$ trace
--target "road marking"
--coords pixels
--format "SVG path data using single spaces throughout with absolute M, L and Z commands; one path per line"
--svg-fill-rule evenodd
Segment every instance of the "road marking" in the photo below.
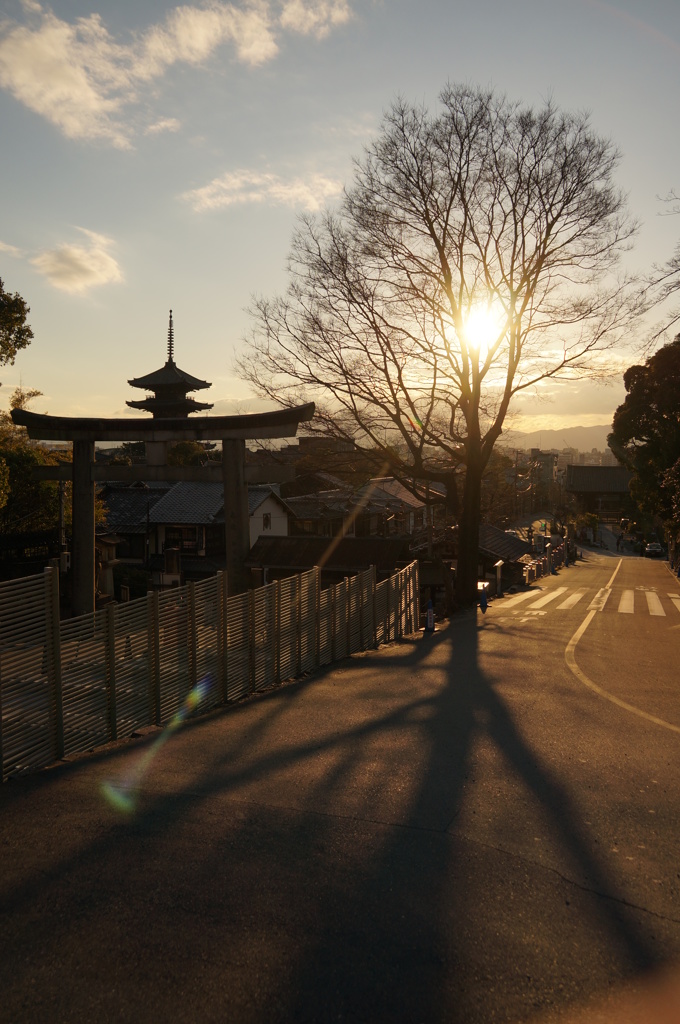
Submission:
M 525 592 L 508 599 L 509 598 L 504 599 L 502 606 L 504 610 L 514 606 L 536 595 L 537 591 L 534 590 L 530 590 Z
M 597 594 L 588 607 L 588 611 L 602 611 L 604 608 L 608 599 L 611 594 L 611 589 L 608 587 L 600 589 Z
M 565 652 L 565 661 L 573 675 L 584 685 L 598 695 L 617 706 L 654 724 L 680 734 L 680 727 L 648 713 L 620 699 L 604 690 L 595 683 L 584 673 L 577 666 L 575 658 L 575 650 L 577 645 L 596 613 L 596 609 L 591 609 L 588 613 L 582 624 L 576 631 L 568 643 Z
M 558 607 L 558 610 L 565 609 L 567 610 L 573 608 L 585 595 L 585 591 L 577 591 L 564 600 Z
M 605 588 L 611 588 L 614 580 L 622 564 L 622 559 L 620 559 L 615 570 Z
M 553 590 L 551 590 L 530 606 L 531 610 L 542 608 L 551 602 L 567 590 L 567 587 L 558 587 Z
M 671 599 L 672 602 L 679 612 L 680 610 L 680 596 L 676 593 L 669 593 L 668 595 Z
M 645 593 L 650 615 L 657 616 L 665 616 L 665 612 L 662 605 L 659 597 L 657 593 L 653 591 L 646 591 Z
M 618 611 L 620 613 L 634 614 L 634 590 L 625 590 L 622 594 L 619 604 Z

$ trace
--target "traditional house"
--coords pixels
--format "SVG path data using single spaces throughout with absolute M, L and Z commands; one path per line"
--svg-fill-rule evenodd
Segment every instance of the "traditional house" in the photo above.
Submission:
M 576 497 L 582 512 L 596 514 L 603 521 L 615 522 L 632 515 L 633 507 L 630 491 L 631 472 L 623 466 L 601 466 L 571 465 L 567 467 L 566 484 L 566 491 Z
M 259 575 L 259 582 L 267 583 L 321 566 L 321 582 L 323 587 L 336 583 L 345 577 L 354 576 L 374 565 L 378 580 L 384 579 L 394 573 L 396 566 L 407 564 L 410 559 L 408 537 L 392 537 L 388 538 L 372 537 L 358 538 L 349 536 L 332 538 L 313 536 L 266 537 L 261 536 L 252 548 L 246 564 Z

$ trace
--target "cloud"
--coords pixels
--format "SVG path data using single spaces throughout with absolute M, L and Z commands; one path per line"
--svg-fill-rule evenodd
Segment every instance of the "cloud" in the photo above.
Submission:
M 164 23 L 151 29 L 141 38 L 136 59 L 135 72 L 140 78 L 151 79 L 159 76 L 171 65 L 178 62 L 199 65 L 207 60 L 220 45 L 230 41 L 235 44 L 238 58 L 244 63 L 258 65 L 274 57 L 279 50 L 273 37 L 268 8 L 264 3 L 252 4 L 244 9 L 214 0 L 203 8 L 185 6 L 177 7 L 168 14 Z
M 305 35 L 313 35 L 319 39 L 326 37 L 333 28 L 347 23 L 352 18 L 352 12 L 346 0 L 317 0 L 313 2 L 302 0 L 286 0 L 281 13 L 280 22 L 284 28 Z
M 175 64 L 203 65 L 221 46 L 231 43 L 240 62 L 255 67 L 273 59 L 279 51 L 277 36 L 286 31 L 324 38 L 333 28 L 346 22 L 352 14 L 346 0 L 278 0 L 251 0 L 240 6 L 220 0 L 206 0 L 199 6 L 181 5 L 168 12 L 163 21 L 120 42 L 111 35 L 99 14 L 93 13 L 67 22 L 33 0 L 23 0 L 26 23 L 0 22 L 0 86 L 12 93 L 18 101 L 53 124 L 69 138 L 99 139 L 122 149 L 131 148 L 132 129 L 125 119 L 127 108 L 144 100 L 144 90 Z
M 224 208 L 231 205 L 249 203 L 269 203 L 291 206 L 311 211 L 319 210 L 327 200 L 342 192 L 342 182 L 317 174 L 305 179 L 301 177 L 285 180 L 274 174 L 243 170 L 223 174 L 206 185 L 183 194 L 182 198 L 190 202 L 195 210 L 199 212 Z
M 145 130 L 145 135 L 153 135 L 165 132 L 177 132 L 181 126 L 181 122 L 176 118 L 164 118 L 148 126 Z
M 83 228 L 79 228 L 89 241 L 89 245 L 63 244 L 54 249 L 42 251 L 30 259 L 31 264 L 48 279 L 53 286 L 70 294 L 81 294 L 93 287 L 121 281 L 123 276 L 118 263 L 108 250 L 114 244 L 111 239 Z
M 0 242 L 0 252 L 6 253 L 8 255 L 19 258 L 23 256 L 23 252 L 18 248 L 8 243 Z

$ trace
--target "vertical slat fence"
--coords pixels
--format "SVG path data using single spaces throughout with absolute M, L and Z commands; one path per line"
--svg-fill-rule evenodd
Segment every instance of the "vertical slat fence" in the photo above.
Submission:
M 0 757 L 2 780 L 20 771 L 42 767 L 62 757 L 91 749 L 150 724 L 162 725 L 172 719 L 195 684 L 208 681 L 199 710 L 231 701 L 354 653 L 396 639 L 416 629 L 419 619 L 417 562 L 376 585 L 374 568 L 322 590 L 319 568 L 228 599 L 226 574 L 120 605 L 112 604 L 95 613 L 59 622 L 58 570 L 51 566 L 44 574 L 0 584 Z

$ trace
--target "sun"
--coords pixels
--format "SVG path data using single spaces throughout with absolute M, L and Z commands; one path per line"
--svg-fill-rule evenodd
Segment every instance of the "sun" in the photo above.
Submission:
M 465 337 L 467 344 L 481 354 L 485 354 L 498 337 L 503 325 L 503 311 L 493 303 L 475 305 L 471 308 L 465 320 Z

